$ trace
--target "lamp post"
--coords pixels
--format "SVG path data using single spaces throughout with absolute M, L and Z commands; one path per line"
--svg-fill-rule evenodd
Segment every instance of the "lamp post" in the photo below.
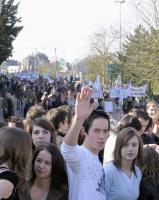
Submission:
M 120 51 L 121 53 L 121 49 L 122 37 L 122 25 L 121 21 L 122 17 L 121 12 L 121 4 L 125 3 L 125 0 L 116 0 L 115 3 L 119 3 L 120 7 L 120 36 L 119 43 L 120 41 L 119 45 Z

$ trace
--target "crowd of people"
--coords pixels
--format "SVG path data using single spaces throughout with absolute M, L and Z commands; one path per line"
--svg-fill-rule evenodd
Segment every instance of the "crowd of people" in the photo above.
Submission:
M 3 118 L 0 122 L 0 199 L 25 200 L 102 200 L 159 200 L 159 106 L 157 102 L 152 100 L 147 102 L 142 97 L 139 101 L 134 98 L 130 98 L 126 99 L 121 103 L 118 97 L 112 100 L 114 110 L 111 114 L 105 112 L 104 102 L 109 99 L 108 94 L 105 94 L 104 98 L 96 100 L 92 98 L 93 89 L 89 86 L 82 87 L 81 83 L 62 78 L 56 79 L 51 83 L 41 77 L 34 82 L 27 80 L 21 80 L 16 77 L 8 78 L 2 75 L 0 82 L 1 109 Z M 16 115 L 18 109 L 20 116 Z

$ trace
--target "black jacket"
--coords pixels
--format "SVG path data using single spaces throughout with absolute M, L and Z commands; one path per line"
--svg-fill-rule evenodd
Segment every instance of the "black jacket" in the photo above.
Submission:
M 159 186 L 157 187 L 150 178 L 146 177 L 143 176 L 141 180 L 140 187 L 140 194 L 138 200 L 159 200 Z

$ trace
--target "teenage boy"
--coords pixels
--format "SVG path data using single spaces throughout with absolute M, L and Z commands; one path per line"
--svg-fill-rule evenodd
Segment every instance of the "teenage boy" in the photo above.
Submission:
M 69 180 L 69 200 L 106 200 L 106 193 L 104 181 L 104 176 L 103 169 L 102 165 L 99 160 L 98 157 L 99 152 L 104 149 L 105 143 L 109 135 L 110 124 L 108 115 L 103 111 L 100 110 L 94 111 L 93 110 L 94 105 L 90 103 L 92 89 L 89 87 L 85 87 L 77 95 L 75 109 L 75 113 L 73 121 L 67 133 L 61 146 L 61 151 L 67 163 Z M 82 128 L 85 136 L 84 142 L 82 146 L 77 145 L 77 143 L 80 131 Z

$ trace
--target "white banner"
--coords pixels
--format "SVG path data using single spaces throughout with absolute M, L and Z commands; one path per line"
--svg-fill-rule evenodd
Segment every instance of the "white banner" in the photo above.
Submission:
M 110 101 L 108 101 L 104 103 L 104 111 L 108 113 L 112 113 L 113 111 L 113 103 Z
M 110 98 L 120 97 L 118 98 L 122 99 L 127 98 L 129 96 L 138 97 L 142 97 L 146 96 L 147 85 L 147 84 L 140 87 L 134 87 L 131 85 L 126 88 L 120 87 L 114 87 L 114 88 L 112 87 L 110 91 Z
M 135 87 L 131 86 L 132 96 L 137 97 L 144 97 L 146 95 L 147 85 L 146 83 L 146 85 L 139 87 Z

